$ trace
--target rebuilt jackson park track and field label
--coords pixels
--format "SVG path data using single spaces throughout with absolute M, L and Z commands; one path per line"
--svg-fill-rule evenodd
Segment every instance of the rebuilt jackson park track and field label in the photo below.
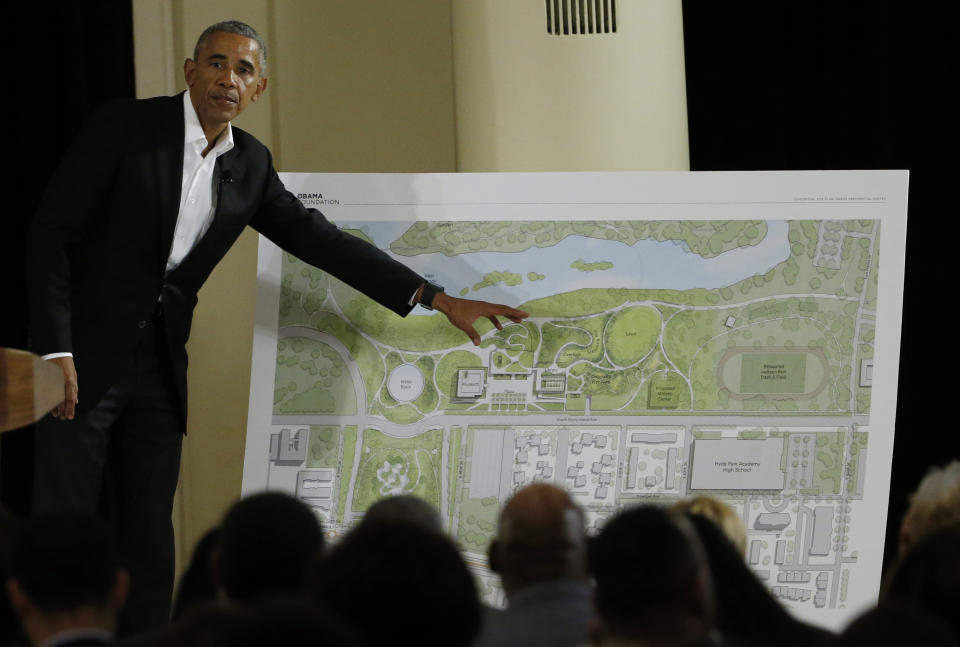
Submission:
M 502 597 L 484 559 L 501 506 L 517 488 L 535 481 L 552 482 L 572 492 L 595 529 L 621 506 L 708 494 L 734 505 L 748 529 L 747 562 L 770 590 L 803 618 L 835 627 L 876 598 L 879 580 L 893 435 L 902 292 L 906 172 L 887 172 L 402 175 L 287 175 L 284 182 L 304 203 L 460 296 L 515 305 L 531 313 L 528 320 L 496 330 L 486 321 L 477 322 L 483 341 L 477 348 L 439 314 L 420 310 L 400 319 L 343 283 L 261 240 L 261 272 L 243 491 L 283 488 L 316 509 L 332 538 L 346 530 L 380 497 L 408 492 L 434 504 L 480 579 L 485 598 L 495 603 Z

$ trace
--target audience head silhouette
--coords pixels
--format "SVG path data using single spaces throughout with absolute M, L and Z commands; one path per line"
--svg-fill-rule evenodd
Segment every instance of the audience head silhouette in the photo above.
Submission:
M 470 645 L 478 631 L 480 620 L 479 600 L 473 579 L 455 546 L 449 538 L 420 524 L 400 521 L 381 521 L 376 523 L 362 523 L 337 543 L 316 569 L 313 589 L 318 598 L 360 630 L 367 644 L 376 645 L 393 644 L 405 637 L 424 647 L 433 645 L 451 647 Z
M 16 538 L 10 556 L 7 586 L 9 596 L 26 635 L 33 645 L 40 645 L 65 632 L 112 633 L 129 589 L 129 576 L 120 567 L 112 533 L 102 520 L 70 510 L 40 516 L 26 523 Z
M 555 486 L 543 483 L 537 483 L 518 490 L 505 506 L 500 517 L 496 539 L 490 544 L 489 561 L 491 569 L 500 575 L 505 592 L 509 597 L 531 584 L 556 579 L 586 579 L 586 542 L 583 511 L 573 501 L 567 492 Z
M 440 533 L 444 532 L 442 523 L 436 508 L 420 498 L 412 495 L 404 494 L 386 497 L 372 504 L 363 517 L 361 523 L 366 524 L 381 522 L 400 521 L 421 525 L 425 529 Z
M 593 618 L 592 592 L 586 568 L 586 543 L 584 514 L 567 493 L 553 485 L 538 482 L 518 490 L 503 508 L 498 525 L 497 536 L 489 546 L 489 565 L 500 577 L 508 602 L 506 609 L 487 609 L 480 638 L 474 647 L 504 647 L 508 645 L 524 645 L 528 647 L 574 647 L 587 643 Z
M 637 642 L 652 646 L 681 645 L 707 635 L 711 628 L 713 619 L 713 597 L 702 546 L 686 518 L 658 506 L 644 505 L 622 511 L 610 520 L 590 544 L 590 566 L 596 582 L 595 602 L 602 633 L 612 641 Z
M 310 508 L 290 495 L 276 492 L 264 492 L 241 499 L 228 510 L 220 526 L 219 541 L 213 562 L 215 577 L 221 594 L 233 601 L 247 601 L 279 592 L 303 588 L 309 568 L 318 559 L 323 546 L 323 537 L 320 522 Z

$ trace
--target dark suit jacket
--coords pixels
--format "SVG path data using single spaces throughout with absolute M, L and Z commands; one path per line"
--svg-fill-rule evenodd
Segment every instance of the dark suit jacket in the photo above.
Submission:
M 117 378 L 119 363 L 134 351 L 140 322 L 150 321 L 159 298 L 162 302 L 172 368 L 184 415 L 186 411 L 186 346 L 199 287 L 248 224 L 289 252 L 315 266 L 333 274 L 399 314 L 409 313 L 408 301 L 423 279 L 373 246 L 338 229 L 315 210 L 305 208 L 279 181 L 269 150 L 247 132 L 233 128 L 235 147 L 216 161 L 220 182 L 214 187 L 217 210 L 210 228 L 175 270 L 165 271 L 178 213 L 182 178 L 184 123 L 182 95 L 137 101 L 129 100 L 106 104 L 93 114 L 67 152 L 43 196 L 30 233 L 28 271 L 33 349 L 39 354 L 73 351 L 80 384 L 80 413 L 92 408 Z

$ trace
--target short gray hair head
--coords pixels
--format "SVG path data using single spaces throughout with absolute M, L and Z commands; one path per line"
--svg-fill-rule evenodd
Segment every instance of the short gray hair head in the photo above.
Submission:
M 942 467 L 931 467 L 912 496 L 903 523 L 909 530 L 914 541 L 920 537 L 937 529 L 960 523 L 960 460 L 954 460 Z
M 202 32 L 197 41 L 194 49 L 193 58 L 196 61 L 199 57 L 199 53 L 202 45 L 208 41 L 213 33 L 218 32 L 224 32 L 237 34 L 252 39 L 256 41 L 259 47 L 259 53 L 260 77 L 266 77 L 267 73 L 267 49 L 265 41 L 254 28 L 243 22 L 235 20 L 229 20 L 216 23 L 208 27 Z

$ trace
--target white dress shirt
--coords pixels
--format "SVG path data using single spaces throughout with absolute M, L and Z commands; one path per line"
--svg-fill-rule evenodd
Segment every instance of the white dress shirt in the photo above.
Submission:
M 166 266 L 167 271 L 173 270 L 194 247 L 212 223 L 216 207 L 214 185 L 215 164 L 218 157 L 232 149 L 234 145 L 232 126 L 228 124 L 206 156 L 201 155 L 208 142 L 187 91 L 183 95 L 185 125 L 184 132 L 184 156 L 179 211 L 172 245 Z

